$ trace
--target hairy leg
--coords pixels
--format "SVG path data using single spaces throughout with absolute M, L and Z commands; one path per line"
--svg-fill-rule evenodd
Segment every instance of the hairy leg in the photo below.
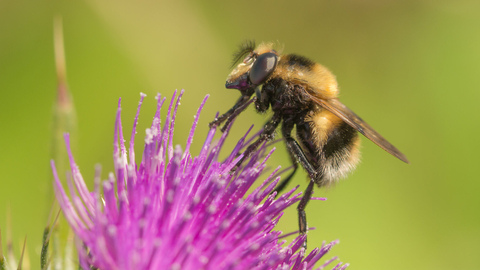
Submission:
M 279 114 L 274 114 L 274 116 L 265 124 L 264 129 L 260 136 L 256 141 L 249 145 L 245 151 L 244 150 L 243 156 L 232 169 L 231 171 L 232 173 L 236 171 L 241 164 L 252 155 L 259 146 L 265 142 L 273 139 L 274 137 L 274 133 L 276 129 L 280 123 L 282 119 L 281 115 Z
M 237 101 L 232 108 L 225 113 L 220 116 L 210 123 L 209 122 L 209 127 L 212 128 L 217 126 L 224 122 L 225 120 L 230 119 L 232 115 L 236 116 L 237 115 L 242 111 L 251 103 L 250 99 L 251 95 L 242 95 Z M 237 108 L 242 110 L 236 113 Z
M 296 166 L 296 161 L 300 162 L 300 163 L 305 169 L 309 175 L 310 179 L 309 184 L 303 195 L 303 196 L 297 207 L 298 214 L 299 230 L 300 234 L 306 234 L 308 229 L 305 209 L 312 196 L 315 181 L 318 177 L 318 173 L 314 166 L 310 162 L 307 156 L 298 143 L 291 135 L 291 132 L 293 128 L 293 123 L 285 122 L 282 128 L 282 134 L 286 142 L 288 153 L 289 151 L 290 155 L 296 158 L 296 160 L 294 164 L 295 168 L 293 173 L 295 173 L 297 165 Z M 283 189 L 293 175 L 292 173 L 281 183 L 277 189 Z M 306 249 L 306 239 L 303 245 Z

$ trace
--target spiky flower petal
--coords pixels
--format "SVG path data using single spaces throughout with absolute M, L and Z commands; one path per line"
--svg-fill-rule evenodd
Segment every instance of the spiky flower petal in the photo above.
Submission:
M 315 249 L 307 257 L 301 247 L 306 236 L 298 236 L 288 247 L 280 238 L 281 232 L 273 230 L 286 208 L 299 201 L 300 193 L 294 195 L 295 188 L 275 199 L 275 194 L 271 194 L 279 180 L 277 167 L 252 193 L 246 193 L 255 181 L 260 177 L 273 150 L 267 153 L 264 145 L 232 175 L 231 169 L 242 156 L 239 151 L 244 147 L 248 131 L 225 160 L 219 160 L 219 154 L 229 131 L 224 132 L 218 142 L 213 141 L 216 129 L 210 130 L 198 156 L 193 157 L 190 152 L 194 131 L 207 97 L 203 100 L 197 113 L 184 150 L 179 146 L 172 145 L 175 118 L 183 91 L 177 96 L 172 97 L 165 122 L 162 127 L 160 113 L 165 100 L 157 96 L 158 105 L 151 127 L 146 131 L 145 146 L 141 163 L 136 166 L 134 148 L 134 137 L 141 104 L 146 96 L 142 94 L 130 140 L 128 154 L 125 146 L 120 117 L 120 101 L 115 125 L 114 164 L 116 173 L 110 173 L 108 179 L 101 183 L 99 168 L 96 175 L 94 192 L 89 191 L 71 154 L 69 136 L 65 135 L 72 171 L 69 183 L 70 197 L 64 191 L 52 161 L 55 180 L 54 184 L 57 199 L 67 220 L 78 238 L 79 262 L 84 269 L 95 267 L 102 270 L 121 269 L 312 269 L 317 261 L 335 245 L 336 241 Z M 345 269 L 347 265 L 337 265 L 334 269 Z M 320 268 L 330 264 L 332 259 Z

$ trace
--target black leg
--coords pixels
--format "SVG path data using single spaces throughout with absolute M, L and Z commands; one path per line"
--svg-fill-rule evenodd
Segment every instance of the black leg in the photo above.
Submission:
M 306 234 L 307 232 L 307 223 L 306 214 L 305 210 L 306 206 L 310 200 L 313 192 L 314 182 L 313 178 L 309 184 L 303 195 L 303 196 L 297 207 L 299 223 L 299 230 L 300 234 Z M 307 238 L 302 246 L 306 249 L 307 247 Z
M 248 148 L 244 151 L 243 156 L 232 169 L 231 173 L 235 172 L 242 163 L 251 156 L 258 147 L 266 141 L 270 140 L 274 138 L 274 133 L 280 122 L 282 118 L 281 118 L 280 114 L 276 114 L 265 124 L 264 129 L 260 136 L 257 140 L 247 147 Z
M 287 150 L 296 157 L 296 158 L 301 164 L 305 169 L 309 175 L 310 178 L 313 182 L 317 177 L 318 173 L 311 164 L 304 152 L 298 143 L 292 137 L 288 136 L 289 137 L 285 137 L 286 144 L 287 146 Z
M 225 131 L 233 120 L 234 120 L 236 116 L 237 116 L 247 108 L 251 103 L 256 101 L 257 98 L 256 97 L 252 97 L 254 98 L 250 99 L 243 103 L 235 109 L 233 113 L 230 114 L 224 125 L 221 129 L 221 132 L 225 132 Z
M 220 116 L 210 123 L 209 124 L 210 129 L 219 125 L 230 117 L 236 110 L 236 109 L 241 107 L 248 103 L 249 104 L 250 99 L 251 95 L 242 95 L 237 101 L 233 107 L 225 113 Z M 246 107 L 241 110 L 243 111 Z
M 295 139 L 291 137 L 291 132 L 293 128 L 293 124 L 290 122 L 284 122 L 282 129 L 282 134 L 286 142 L 287 149 L 291 156 L 295 157 L 294 163 L 295 167 L 294 172 L 285 179 L 277 188 L 281 190 L 288 183 L 295 172 L 297 167 L 296 162 L 297 160 L 303 166 L 309 175 L 310 181 L 308 186 L 304 193 L 302 198 L 297 207 L 298 212 L 299 230 L 300 234 L 306 234 L 308 230 L 305 210 L 306 206 L 310 200 L 313 192 L 314 183 L 318 176 L 317 170 L 312 166 L 305 153 Z M 306 250 L 306 239 L 303 246 Z
M 282 135 L 284 138 L 292 163 L 294 167 L 293 171 L 284 179 L 280 183 L 274 190 L 279 194 L 288 184 L 291 179 L 292 179 L 298 168 L 298 162 L 300 162 L 302 166 L 306 169 L 311 179 L 315 179 L 317 174 L 316 170 L 314 168 L 309 161 L 304 152 L 298 143 L 295 139 L 291 137 L 291 132 L 293 128 L 293 123 L 289 121 L 283 123 L 282 130 Z

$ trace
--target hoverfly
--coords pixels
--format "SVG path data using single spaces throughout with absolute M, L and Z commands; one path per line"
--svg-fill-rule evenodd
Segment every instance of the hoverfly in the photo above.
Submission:
M 265 125 L 261 136 L 245 150 L 243 158 L 237 163 L 235 169 L 257 149 L 264 142 L 273 139 L 276 128 L 281 124 L 281 131 L 293 164 L 293 170 L 276 188 L 277 194 L 289 183 L 298 168 L 297 160 L 307 172 L 310 179 L 309 184 L 298 206 L 299 232 L 304 235 L 307 231 L 305 208 L 311 197 L 314 185 L 321 187 L 327 186 L 344 177 L 354 169 L 360 158 L 359 148 L 360 140 L 358 132 L 366 137 L 392 155 L 404 162 L 409 163 L 406 156 L 384 138 L 352 111 L 338 100 L 339 90 L 335 76 L 325 67 L 307 58 L 294 54 L 282 54 L 275 50 L 272 43 L 262 43 L 256 48 L 254 42 L 245 42 L 234 56 L 234 64 L 244 57 L 243 61 L 227 76 L 226 88 L 239 90 L 241 95 L 233 107 L 228 111 L 210 123 L 210 127 L 217 126 L 226 121 L 223 131 L 233 118 L 242 112 L 252 101 L 257 111 L 261 113 L 271 108 L 273 115 Z M 295 126 L 296 130 L 295 138 L 291 133 Z

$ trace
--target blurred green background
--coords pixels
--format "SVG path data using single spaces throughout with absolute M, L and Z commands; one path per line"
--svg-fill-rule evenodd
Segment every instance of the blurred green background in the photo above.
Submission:
M 49 162 L 51 155 L 52 115 L 56 92 L 56 79 L 53 48 L 53 17 L 59 13 L 63 18 L 68 80 L 77 111 L 78 130 L 71 139 L 77 145 L 74 154 L 86 181 L 93 184 L 94 164 L 102 163 L 104 179 L 112 168 L 113 127 L 118 97 L 122 97 L 124 131 L 130 132 L 140 92 L 148 94 L 141 113 L 136 150 L 140 154 L 144 131 L 153 117 L 157 91 L 169 98 L 175 89 L 186 89 L 176 124 L 175 141 L 184 145 L 197 107 L 206 93 L 211 95 L 202 114 L 192 150 L 197 154 L 206 135 L 207 125 L 217 111 L 224 112 L 231 107 L 239 93 L 223 88 L 233 51 L 241 40 L 278 41 L 286 46 L 284 52 L 302 54 L 330 68 L 337 77 L 341 90 L 341 100 L 404 152 L 411 161 L 410 165 L 403 164 L 367 140 L 362 141 L 363 160 L 354 174 L 329 190 L 316 190 L 315 196 L 327 196 L 328 202 L 312 201 L 307 210 L 309 225 L 318 229 L 309 233 L 309 248 L 319 246 L 323 240 L 342 240 L 330 253 L 351 264 L 350 269 L 480 269 L 480 183 L 478 175 L 480 120 L 480 1 L 409 1 L 316 1 L 296 3 L 292 1 L 179 1 L 164 3 L 157 1 L 9 1 L 1 0 L 0 8 L 0 228 L 5 231 L 7 208 L 11 209 L 14 245 L 28 234 L 31 263 L 36 270 L 40 248 L 42 231 L 46 223 L 51 200 L 48 196 L 52 178 Z M 253 123 L 259 129 L 269 115 L 258 115 L 250 107 L 236 122 L 226 149 L 230 149 L 243 132 Z M 282 219 L 280 229 L 288 233 L 297 229 L 296 211 L 293 207 Z M 279 143 L 278 149 L 268 163 L 272 166 L 289 166 L 285 147 Z M 302 191 L 306 186 L 305 174 L 302 170 L 288 188 L 300 185 Z

